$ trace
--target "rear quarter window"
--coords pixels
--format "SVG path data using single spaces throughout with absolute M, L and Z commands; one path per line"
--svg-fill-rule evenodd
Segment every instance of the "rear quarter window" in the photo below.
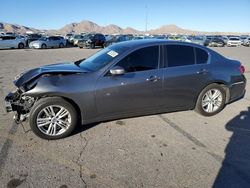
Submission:
M 196 56 L 196 64 L 206 64 L 208 61 L 208 53 L 206 51 L 199 48 L 195 48 Z

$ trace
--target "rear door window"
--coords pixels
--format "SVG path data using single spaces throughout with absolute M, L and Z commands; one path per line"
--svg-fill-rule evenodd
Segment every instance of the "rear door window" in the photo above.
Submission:
M 191 65 L 195 64 L 195 61 L 194 48 L 190 46 L 180 45 L 166 45 L 165 51 L 166 51 L 167 58 L 167 62 L 165 62 L 168 68 L 169 67 L 173 67 L 182 66 Z

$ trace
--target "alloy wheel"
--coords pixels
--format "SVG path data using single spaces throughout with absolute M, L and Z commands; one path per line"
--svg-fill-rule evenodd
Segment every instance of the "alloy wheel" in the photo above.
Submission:
M 57 136 L 62 134 L 70 127 L 71 123 L 71 116 L 68 110 L 65 108 L 61 106 L 57 105 L 51 105 L 44 108 L 38 113 L 37 118 L 36 120 L 38 129 L 44 134 L 45 134 L 49 136 Z
M 223 103 L 222 104 L 223 100 L 223 96 L 221 92 L 217 89 L 211 89 L 207 91 L 202 98 L 202 108 L 205 112 L 210 113 L 212 113 L 216 111 L 220 108 Z

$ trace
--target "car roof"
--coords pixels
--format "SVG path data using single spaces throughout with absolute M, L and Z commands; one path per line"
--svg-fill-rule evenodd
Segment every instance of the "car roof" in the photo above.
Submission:
M 114 45 L 118 46 L 116 47 L 123 46 L 124 46 L 128 48 L 136 48 L 145 46 L 156 45 L 165 45 L 169 44 L 182 45 L 186 45 L 194 47 L 198 47 L 208 49 L 203 46 L 196 44 L 188 42 L 177 41 L 162 39 L 143 39 L 141 40 L 134 40 L 126 41 L 115 44 Z

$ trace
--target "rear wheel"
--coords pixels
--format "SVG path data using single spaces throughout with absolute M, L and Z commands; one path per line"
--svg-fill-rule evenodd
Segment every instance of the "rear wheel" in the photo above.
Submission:
M 223 109 L 225 105 L 225 101 L 226 97 L 225 91 L 222 86 L 221 86 L 217 84 L 212 84 L 203 89 L 203 90 L 200 94 L 197 101 L 196 105 L 195 110 L 202 115 L 207 116 L 212 116 L 218 113 Z
M 24 44 L 23 43 L 19 43 L 18 46 L 19 49 L 23 49 L 24 48 Z
M 41 47 L 42 49 L 46 49 L 47 48 L 46 44 L 42 44 Z
M 50 97 L 41 99 L 36 103 L 35 103 L 30 113 L 30 126 L 33 132 L 38 136 L 44 139 L 51 139 L 49 140 L 63 138 L 71 134 L 72 130 L 73 131 L 77 124 L 77 113 L 73 105 L 63 99 L 59 97 Z
M 63 42 L 62 44 L 61 42 L 59 45 L 59 48 L 63 48 L 64 46 Z

